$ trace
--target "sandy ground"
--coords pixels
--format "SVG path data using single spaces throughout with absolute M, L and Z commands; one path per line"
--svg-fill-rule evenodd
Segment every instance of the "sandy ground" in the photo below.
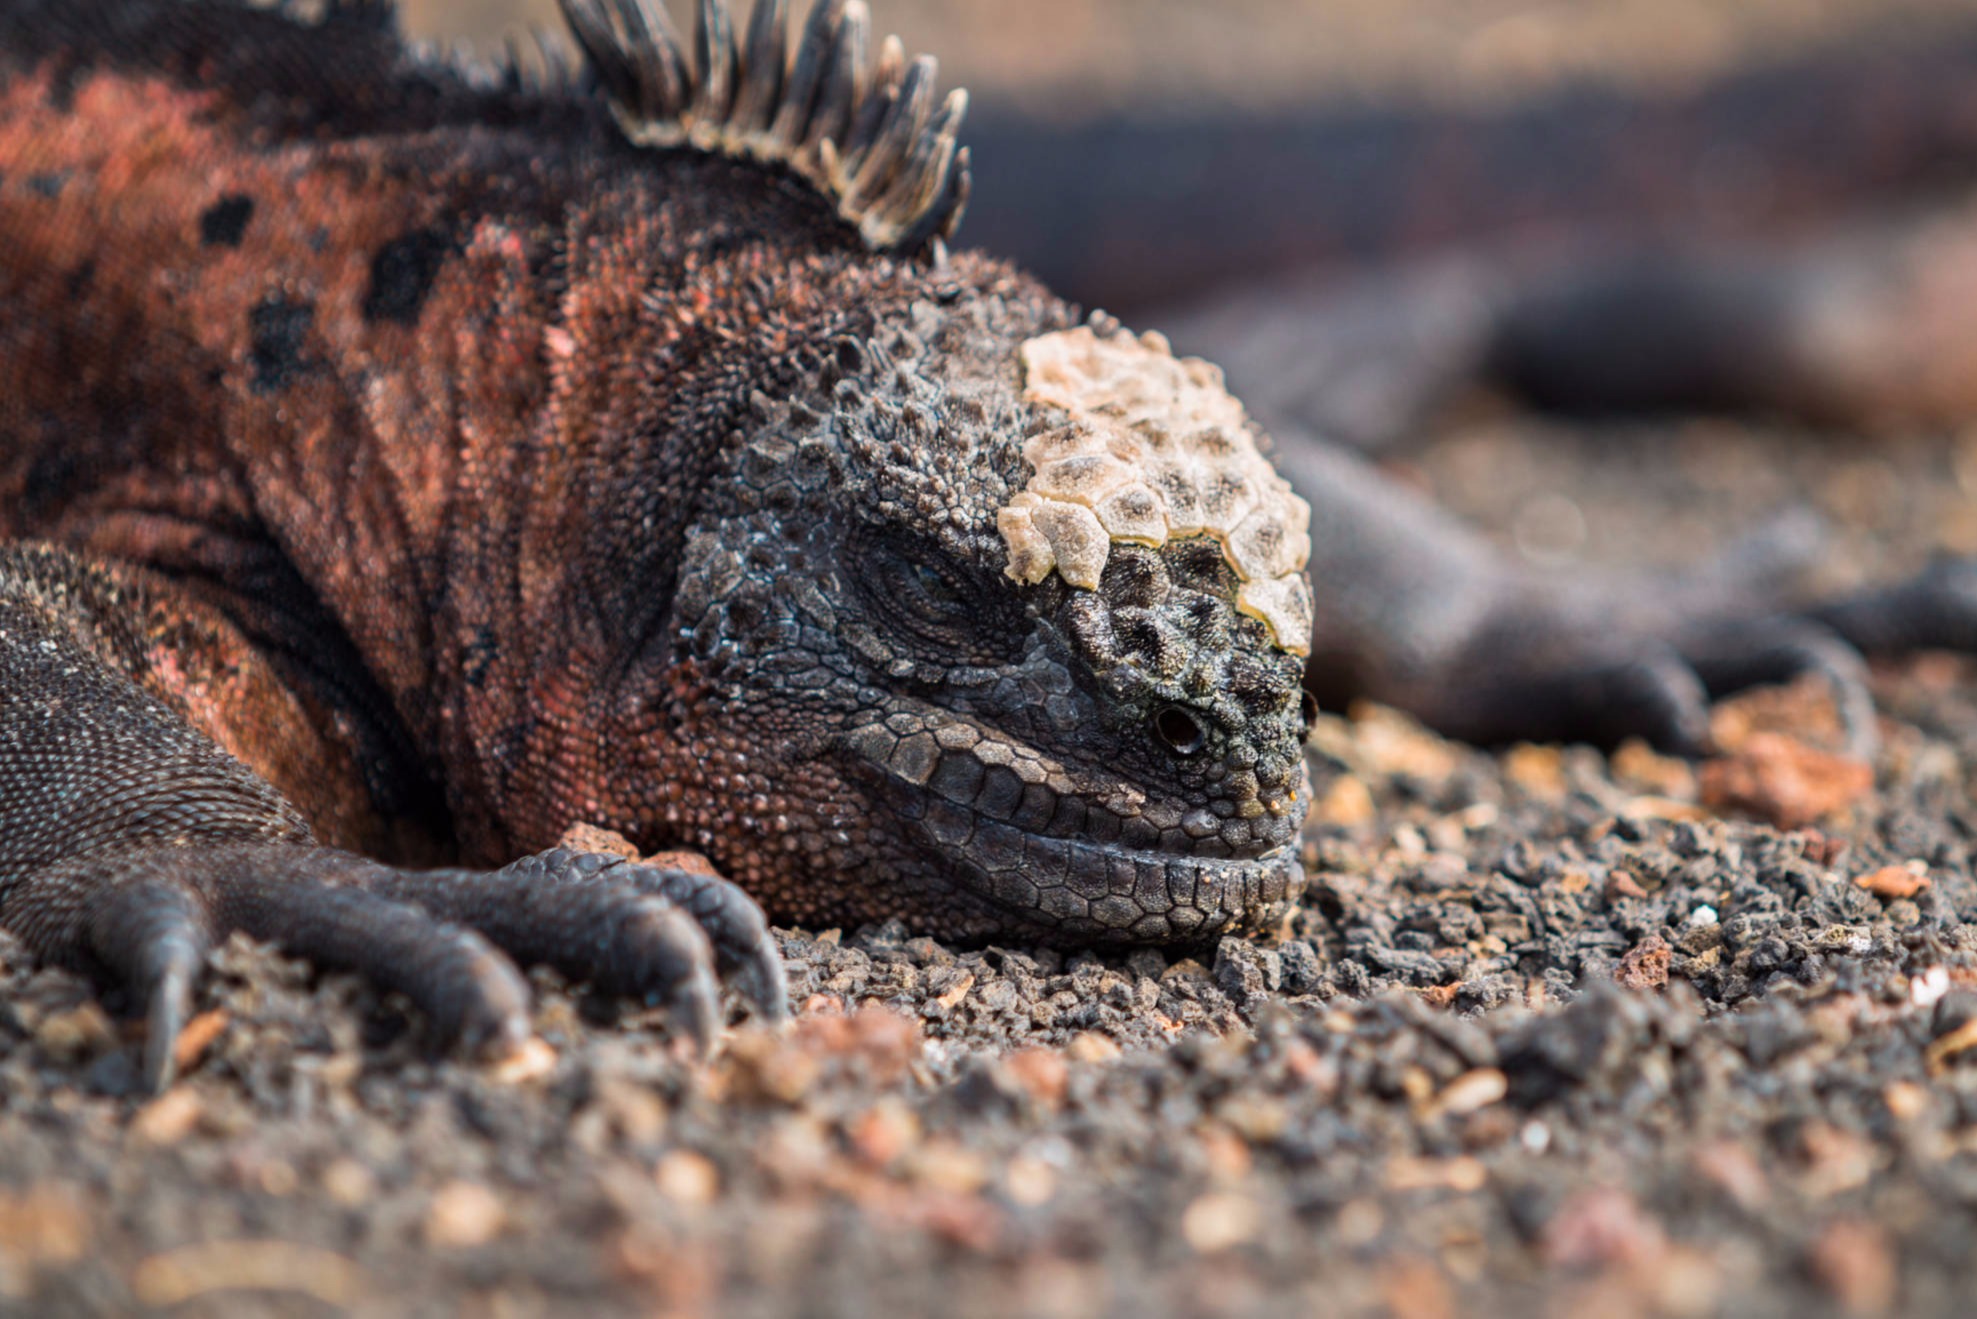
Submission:
M 1830 716 L 1814 694 L 1763 692 L 1719 710 L 1719 735 L 1738 752 L 1703 770 L 1644 751 L 1519 746 L 1493 755 L 1441 740 L 1378 708 L 1326 716 L 1311 744 L 1321 803 L 1305 839 L 1311 891 L 1280 932 L 1180 953 L 1100 957 L 1021 947 L 956 950 L 898 928 L 783 932 L 800 1020 L 782 1037 L 740 1023 L 710 1067 L 681 1059 L 659 1014 L 614 1011 L 539 975 L 538 1050 L 506 1069 L 428 1057 L 398 1004 L 236 941 L 216 956 L 175 1089 L 156 1099 L 135 1093 L 137 1036 L 70 975 L 34 969 L 0 938 L 0 1313 L 377 1314 L 943 1314 L 1844 1315 L 1960 1312 L 1975 1281 L 1966 1260 L 1977 1219 L 1976 663 L 1926 655 L 1876 669 L 1885 747 L 1864 793 L 1818 776 L 1832 766 L 1765 736 L 1781 726 L 1816 743 Z M 1503 546 L 1552 562 L 1694 563 L 1777 507 L 1813 503 L 1837 524 L 1825 579 L 1836 585 L 1910 570 L 1938 547 L 1977 550 L 1977 440 L 1921 435 L 1865 446 L 1723 421 L 1581 427 L 1504 416 L 1464 426 L 1405 459 L 1405 474 L 1486 527 Z M 1776 3 L 1662 9 L 1749 33 L 1852 22 L 1891 3 Z M 1503 7 L 1409 0 L 1407 22 L 1486 32 Z M 1735 810 L 1730 772 L 1766 768 L 1802 777 Z M 1647 11 L 1603 0 L 1533 12 L 1568 27 Z M 994 28 L 965 6 L 899 5 L 917 21 Z M 1322 8 L 1378 33 L 1383 6 L 1340 2 Z M 961 40 L 966 58 L 1012 58 Z

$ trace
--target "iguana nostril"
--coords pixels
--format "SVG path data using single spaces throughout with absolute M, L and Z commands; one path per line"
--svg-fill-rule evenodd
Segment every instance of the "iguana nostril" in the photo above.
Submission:
M 1154 731 L 1161 741 L 1176 754 L 1186 756 L 1198 754 L 1206 745 L 1207 733 L 1200 721 L 1180 707 L 1169 706 L 1161 710 L 1154 718 Z

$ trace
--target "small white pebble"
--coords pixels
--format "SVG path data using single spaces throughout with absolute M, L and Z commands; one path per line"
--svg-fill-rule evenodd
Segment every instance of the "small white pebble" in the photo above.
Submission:
M 1520 1139 L 1526 1151 L 1534 1155 L 1542 1155 L 1548 1148 L 1551 1141 L 1551 1133 L 1544 1121 L 1532 1120 L 1523 1127 L 1520 1134 Z
M 1936 965 L 1925 970 L 1922 974 L 1912 977 L 1910 981 L 1910 995 L 1912 1003 L 1919 1008 L 1931 1007 L 1946 995 L 1950 987 L 1950 979 L 1946 966 Z
M 1715 925 L 1718 921 L 1718 912 L 1711 906 L 1705 904 L 1697 907 L 1689 916 L 1688 923 L 1695 926 L 1708 926 Z

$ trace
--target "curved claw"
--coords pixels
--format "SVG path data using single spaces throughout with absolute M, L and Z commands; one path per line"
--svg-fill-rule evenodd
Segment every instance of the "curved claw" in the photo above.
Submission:
M 174 940 L 164 955 L 165 967 L 147 989 L 147 1031 L 143 1063 L 144 1084 L 151 1093 L 161 1093 L 176 1080 L 178 1039 L 189 1018 L 193 990 L 204 954 L 188 941 Z
M 398 873 L 354 855 L 318 848 L 250 845 L 206 851 L 200 887 L 227 924 L 324 968 L 353 970 L 380 988 L 404 993 L 428 1018 L 437 1041 L 486 1055 L 515 1049 L 529 1035 L 529 989 L 520 972 L 496 944 L 465 922 L 395 893 L 389 881 Z
M 531 1036 L 529 1013 L 531 994 L 525 979 L 511 960 L 475 931 L 441 928 L 451 939 L 450 958 L 436 955 L 430 973 L 407 978 L 399 988 L 431 1017 L 438 1043 L 460 1047 L 473 1056 L 491 1059 L 508 1056 Z M 376 966 L 355 967 L 373 982 L 392 987 L 392 980 Z
M 674 1005 L 678 1022 L 704 1057 L 723 1025 L 716 964 L 740 971 L 762 1015 L 775 1022 L 787 1017 L 787 988 L 777 948 L 759 908 L 738 889 L 717 877 L 629 863 L 618 857 L 557 848 L 518 861 L 500 871 L 385 872 L 369 881 L 372 889 L 477 930 L 519 961 L 551 965 L 574 980 L 588 980 L 605 994 Z
M 667 1001 L 703 1057 L 708 1053 L 722 1025 L 718 986 L 714 971 L 715 953 L 707 935 L 691 916 L 661 898 L 644 894 L 631 885 L 613 885 L 593 890 L 593 896 L 611 901 L 619 909 L 608 928 L 608 946 L 590 973 L 601 991 L 653 1003 Z
M 511 1051 L 529 1036 L 529 989 L 514 961 L 546 963 L 609 993 L 672 1006 L 678 1025 L 704 1058 L 724 1024 L 716 963 L 736 969 L 763 1017 L 776 1023 L 788 1018 L 787 984 L 775 941 L 759 908 L 738 889 L 715 877 L 625 863 L 621 858 L 555 849 L 498 871 L 401 872 L 345 852 L 289 843 L 181 847 L 81 858 L 30 874 L 9 895 L 9 926 L 49 959 L 109 973 L 142 1001 L 150 1024 L 144 1063 L 146 1083 L 161 1089 L 173 1080 L 177 1036 L 190 1015 L 192 991 L 217 930 L 240 929 L 320 966 L 354 970 L 381 988 L 402 991 L 428 1017 L 435 1040 L 487 1055 Z
M 693 1043 L 695 1056 L 703 1061 L 710 1055 L 722 1025 L 719 988 L 710 960 L 698 960 L 686 974 L 679 978 L 668 1005 L 674 1019 Z
M 791 1021 L 787 972 L 779 951 L 772 941 L 749 965 L 750 997 L 761 1013 L 765 1025 L 781 1028 Z
M 419 907 L 358 888 L 301 881 L 294 877 L 256 876 L 250 894 L 233 894 L 236 907 L 250 896 L 254 904 L 240 915 L 239 924 L 250 936 L 271 941 L 286 952 L 322 967 L 355 971 L 380 988 L 402 992 L 428 1017 L 435 1043 L 491 1057 L 517 1048 L 529 1035 L 530 989 L 513 962 L 479 932 L 441 921 Z
M 1689 756 L 1700 755 L 1708 743 L 1709 716 L 1707 686 L 1685 658 L 1674 652 L 1654 653 L 1595 678 L 1583 709 L 1603 735 L 1600 741 L 1617 744 L 1628 736 L 1638 736 L 1668 751 Z
M 721 967 L 742 975 L 748 996 L 766 1024 L 778 1027 L 790 1020 L 787 977 L 778 946 L 760 906 L 736 885 L 719 877 L 670 868 L 634 864 L 621 873 L 642 890 L 666 898 L 692 915 L 711 942 Z
M 210 913 L 198 892 L 176 880 L 149 878 L 119 884 L 88 910 L 81 939 L 94 961 L 129 989 L 131 998 L 144 1007 L 144 1085 L 154 1095 L 171 1085 L 178 1071 L 178 1035 L 192 1015 L 192 993 L 214 942 Z
M 1772 618 L 1754 622 L 1718 625 L 1692 638 L 1682 649 L 1713 696 L 1723 696 L 1757 685 L 1789 682 L 1806 676 L 1817 677 L 1831 693 L 1847 745 L 1847 754 L 1857 759 L 1870 760 L 1878 749 L 1879 739 L 1866 665 L 1859 651 L 1830 629 L 1814 621 L 1792 618 Z
M 118 885 L 91 911 L 87 935 L 88 948 L 104 968 L 129 988 L 134 1000 L 144 1005 L 147 1027 L 143 1064 L 144 1084 L 153 1093 L 162 1092 L 175 1080 L 177 1040 L 191 1014 L 192 993 L 213 939 L 208 912 L 200 896 L 181 884 L 168 881 L 146 881 Z

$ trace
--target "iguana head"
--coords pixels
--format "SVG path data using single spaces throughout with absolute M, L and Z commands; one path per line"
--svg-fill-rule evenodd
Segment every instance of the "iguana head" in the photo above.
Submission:
M 638 0 L 564 0 L 572 25 L 631 140 L 762 161 L 814 188 L 842 228 L 789 258 L 710 255 L 757 272 L 721 278 L 757 304 L 688 368 L 736 352 L 699 401 L 666 409 L 727 436 L 682 525 L 660 656 L 629 707 L 661 711 L 643 724 L 667 749 L 603 811 L 641 836 L 698 845 L 777 914 L 816 925 L 900 917 L 917 929 L 966 939 L 1019 933 L 1077 942 L 1191 941 L 1263 921 L 1299 888 L 1298 833 L 1307 808 L 1301 659 L 1310 644 L 1307 508 L 1272 470 L 1255 431 L 1214 370 L 1096 316 L 1088 321 L 1000 262 L 942 251 L 966 193 L 966 156 L 954 144 L 962 97 L 934 109 L 931 60 L 907 64 L 891 41 L 868 64 L 862 3 L 818 0 L 794 58 L 784 56 L 782 4 L 762 3 L 738 46 L 721 5 L 704 0 L 692 69 Z
M 992 263 L 963 258 L 878 316 L 871 333 L 817 346 L 814 375 L 787 398 L 756 397 L 730 465 L 688 541 L 674 612 L 678 673 L 693 675 L 696 741 L 718 765 L 681 813 L 726 870 L 784 915 L 820 923 L 898 915 L 914 927 L 959 937 L 1020 932 L 1082 942 L 1191 940 L 1262 919 L 1298 888 L 1297 836 L 1307 808 L 1301 675 L 1310 625 L 1303 504 L 1271 469 L 1246 418 L 1212 371 L 1099 317 L 1073 327 L 1068 310 Z

